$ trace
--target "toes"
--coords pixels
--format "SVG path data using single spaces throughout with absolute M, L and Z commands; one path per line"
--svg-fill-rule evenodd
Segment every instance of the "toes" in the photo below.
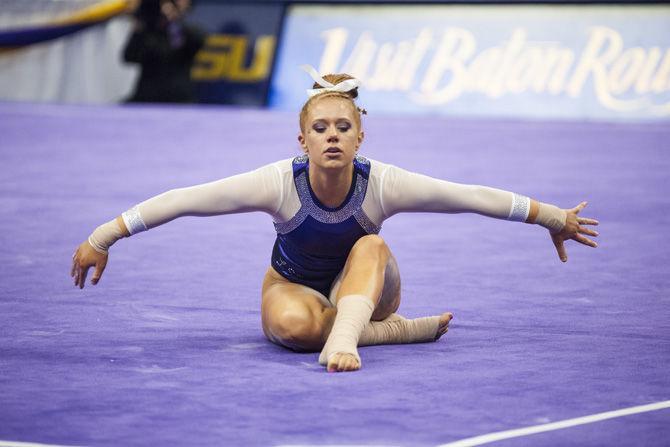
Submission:
M 453 318 L 453 314 L 451 313 L 445 313 L 441 315 L 439 325 L 440 331 L 444 328 L 448 328 L 449 325 Z
M 353 356 L 348 356 L 349 358 L 344 370 L 347 371 L 355 371 L 359 369 L 360 369 L 360 365 L 357 359 Z
M 340 360 L 338 364 L 338 371 L 348 371 L 350 367 L 350 360 L 348 356 L 344 355 L 340 357 Z
M 340 354 L 333 354 L 328 361 L 327 367 L 327 371 L 330 372 L 338 372 L 339 370 L 339 363 L 341 356 Z
M 350 354 L 342 353 L 334 354 L 328 362 L 327 369 L 328 372 L 335 372 L 354 371 L 360 369 L 360 364 L 356 358 L 356 357 Z
M 337 370 L 338 372 L 345 371 L 348 363 L 348 357 L 345 355 L 340 355 L 338 361 L 337 366 Z
M 449 325 L 453 318 L 453 314 L 449 312 L 441 314 L 438 328 L 435 339 L 436 341 L 442 336 L 448 332 Z
M 451 322 L 453 318 L 453 314 L 449 312 L 448 312 L 441 314 L 439 321 L 439 325 L 440 327 L 448 325 Z

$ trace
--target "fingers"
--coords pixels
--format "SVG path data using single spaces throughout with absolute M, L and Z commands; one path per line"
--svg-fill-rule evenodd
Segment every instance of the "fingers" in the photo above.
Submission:
M 72 261 L 72 265 L 71 269 L 70 274 L 74 281 L 74 285 L 83 288 L 83 280 L 85 280 L 86 274 L 88 269 L 83 267 L 80 262 L 79 249 L 73 255 Z
M 570 211 L 574 213 L 574 214 L 578 214 L 581 211 L 586 207 L 588 203 L 585 201 L 583 202 L 582 202 Z
M 108 259 L 107 254 L 96 252 L 86 240 L 78 247 L 73 256 L 70 274 L 74 281 L 74 285 L 81 289 L 85 286 L 85 282 L 89 268 L 96 267 L 90 282 L 94 285 L 98 283 L 106 266 Z
M 80 267 L 78 277 L 78 282 L 77 284 L 81 290 L 83 288 L 85 284 L 85 281 L 89 268 L 88 266 L 84 267 Z
M 568 213 L 567 221 L 564 229 L 559 233 L 552 235 L 552 239 L 559 257 L 563 262 L 567 262 L 567 254 L 564 243 L 565 240 L 570 239 L 574 240 L 584 245 L 595 248 L 599 245 L 587 236 L 596 237 L 600 236 L 598 232 L 583 225 L 597 225 L 600 223 L 596 219 L 578 217 L 577 214 L 586 207 L 588 203 L 584 201 L 572 209 L 567 211 Z
M 107 260 L 107 258 L 105 258 L 97 263 L 96 263 L 95 267 L 95 271 L 91 279 L 91 284 L 96 285 L 99 281 L 106 266 Z
M 565 249 L 564 242 L 561 238 L 557 237 L 552 237 L 553 242 L 557 251 L 559 257 L 562 262 L 567 262 L 567 253 Z
M 73 279 L 74 277 L 74 285 L 77 286 L 79 281 L 79 271 L 80 273 L 79 267 L 76 263 L 76 260 L 75 263 L 73 264 L 72 275 Z
M 597 247 L 597 243 L 586 237 L 579 234 L 576 234 L 572 239 L 578 242 L 591 247 L 595 248 Z
M 72 264 L 70 274 L 71 277 L 74 277 L 77 265 L 76 258 L 77 253 L 75 252 L 72 257 Z
M 599 225 L 599 223 L 597 220 L 588 218 L 578 218 L 577 220 L 580 225 Z
M 596 237 L 600 234 L 598 232 L 589 228 L 579 226 L 581 227 L 578 228 L 578 232 L 582 234 L 585 234 L 591 236 Z

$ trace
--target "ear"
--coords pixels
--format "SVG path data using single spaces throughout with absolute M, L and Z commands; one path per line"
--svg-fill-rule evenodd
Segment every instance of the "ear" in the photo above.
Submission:
M 360 132 L 359 133 L 357 139 L 356 151 L 358 151 L 359 148 L 363 141 L 365 136 L 363 131 L 362 131 Z
M 307 148 L 305 139 L 302 133 L 301 132 L 298 136 L 298 140 L 300 144 L 303 149 L 304 153 L 307 154 L 308 150 Z

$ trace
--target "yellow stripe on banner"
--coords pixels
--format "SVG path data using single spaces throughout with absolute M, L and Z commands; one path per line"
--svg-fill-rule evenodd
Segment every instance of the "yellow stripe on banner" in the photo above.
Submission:
M 54 21 L 50 24 L 57 25 L 61 25 L 74 24 L 84 22 L 93 22 L 102 21 L 124 12 L 129 8 L 129 0 L 109 0 L 102 3 L 93 5 L 83 9 L 66 18 Z

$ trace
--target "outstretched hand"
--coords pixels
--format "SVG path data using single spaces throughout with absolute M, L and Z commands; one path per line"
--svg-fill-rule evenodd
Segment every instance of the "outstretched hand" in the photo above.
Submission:
M 74 285 L 81 289 L 84 287 L 87 274 L 90 267 L 95 267 L 95 271 L 91 279 L 91 284 L 96 285 L 100 279 L 108 261 L 108 255 L 98 252 L 90 245 L 88 241 L 84 241 L 77 249 L 73 255 L 72 260 L 71 277 L 74 278 Z
M 596 225 L 600 224 L 597 220 L 578 216 L 579 212 L 586 207 L 587 202 L 583 202 L 573 208 L 565 210 L 567 214 L 566 223 L 563 229 L 556 233 L 551 234 L 551 237 L 561 261 L 567 262 L 567 253 L 564 245 L 564 241 L 571 239 L 583 244 L 595 248 L 598 244 L 584 235 L 598 237 L 598 232 L 583 225 Z

